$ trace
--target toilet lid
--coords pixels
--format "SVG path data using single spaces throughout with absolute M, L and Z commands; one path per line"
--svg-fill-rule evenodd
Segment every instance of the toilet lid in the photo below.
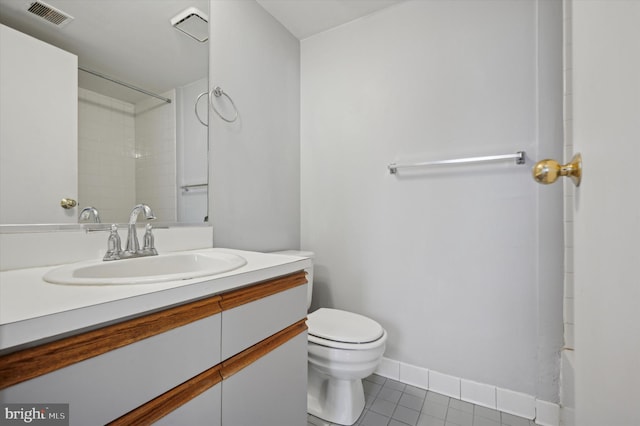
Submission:
M 321 308 L 316 311 L 308 315 L 307 324 L 309 334 L 323 339 L 348 343 L 363 343 L 372 342 L 380 338 L 384 332 L 383 328 L 376 321 L 361 315 L 350 312 L 335 309 Z

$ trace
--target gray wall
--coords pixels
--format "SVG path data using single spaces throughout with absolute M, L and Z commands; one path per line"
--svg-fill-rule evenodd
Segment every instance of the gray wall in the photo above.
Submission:
M 300 95 L 299 42 L 254 1 L 218 0 L 210 2 L 210 87 L 219 86 L 232 97 L 240 112 L 240 119 L 229 125 L 210 111 L 210 164 L 209 178 L 210 191 L 209 212 L 214 229 L 214 246 L 264 251 L 298 247 L 300 240 L 300 164 L 299 147 Z M 224 114 L 233 116 L 225 99 L 216 103 Z
M 390 332 L 385 357 L 409 364 L 535 396 L 546 401 L 558 401 L 559 353 L 562 343 L 562 187 L 542 187 L 531 181 L 530 168 L 538 156 L 562 157 L 562 114 L 561 2 L 511 2 L 486 0 L 446 2 L 410 1 L 301 41 L 301 84 L 302 247 L 316 252 L 314 307 L 331 306 L 365 314 L 379 321 Z M 482 155 L 512 153 L 526 149 L 528 166 L 506 163 L 446 167 L 410 175 L 390 176 L 385 166 L 394 161 L 422 161 Z
M 313 307 L 332 306 L 362 313 L 379 321 L 389 331 L 387 358 L 475 381 L 530 394 L 547 401 L 558 401 L 559 351 L 562 345 L 562 186 L 541 187 L 532 182 L 529 169 L 537 158 L 562 158 L 561 2 L 509 2 L 488 0 L 447 2 L 410 1 L 304 40 L 300 44 L 258 5 L 249 1 L 211 1 L 212 28 L 210 86 L 219 85 L 234 98 L 242 115 L 238 124 L 225 124 L 212 113 L 210 132 L 210 213 L 214 228 L 214 245 L 257 250 L 302 247 L 316 252 L 316 288 Z M 395 160 L 427 160 L 514 152 L 526 149 L 528 166 L 504 163 L 446 168 L 410 176 L 390 176 L 385 167 Z

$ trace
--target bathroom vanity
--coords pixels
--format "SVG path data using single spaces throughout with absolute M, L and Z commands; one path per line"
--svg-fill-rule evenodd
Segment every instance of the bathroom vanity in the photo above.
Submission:
M 41 278 L 51 267 L 33 268 L 1 272 L 0 289 L 2 295 L 0 317 L 0 401 L 6 403 L 69 403 L 71 425 L 113 424 L 118 425 L 151 424 L 228 425 L 296 425 L 306 423 L 307 349 L 306 314 L 307 282 L 303 269 L 309 266 L 310 260 L 289 256 L 207 248 L 199 253 L 225 252 L 241 256 L 248 261 L 243 267 L 214 276 L 152 284 L 83 286 L 51 284 Z

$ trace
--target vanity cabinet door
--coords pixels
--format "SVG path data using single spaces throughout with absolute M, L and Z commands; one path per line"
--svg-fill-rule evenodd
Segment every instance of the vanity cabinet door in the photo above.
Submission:
M 272 350 L 238 371 L 229 376 L 224 362 L 222 372 L 224 378 L 222 385 L 222 426 L 257 425 L 269 426 L 274 425 L 307 425 L 307 334 L 306 329 L 285 343 Z M 234 362 L 233 358 L 229 364 L 232 369 Z
M 77 56 L 0 24 L 0 143 L 0 224 L 59 223 L 76 223 L 78 208 L 63 209 L 60 204 L 62 197 L 77 200 L 77 130 L 78 126 L 77 91 Z
M 222 343 L 221 356 L 223 360 L 235 355 L 306 317 L 307 301 L 307 292 L 306 277 L 303 271 L 287 276 L 221 295 L 221 305 L 223 310 L 222 331 Z

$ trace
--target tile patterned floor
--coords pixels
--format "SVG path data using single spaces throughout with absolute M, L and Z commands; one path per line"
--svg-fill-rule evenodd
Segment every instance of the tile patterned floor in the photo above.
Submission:
M 376 375 L 372 375 L 363 381 L 366 400 L 365 410 L 355 424 L 359 426 L 509 426 L 535 426 L 533 421 L 455 399 L 434 392 L 428 391 Z M 308 426 L 334 426 L 332 424 L 308 414 Z

